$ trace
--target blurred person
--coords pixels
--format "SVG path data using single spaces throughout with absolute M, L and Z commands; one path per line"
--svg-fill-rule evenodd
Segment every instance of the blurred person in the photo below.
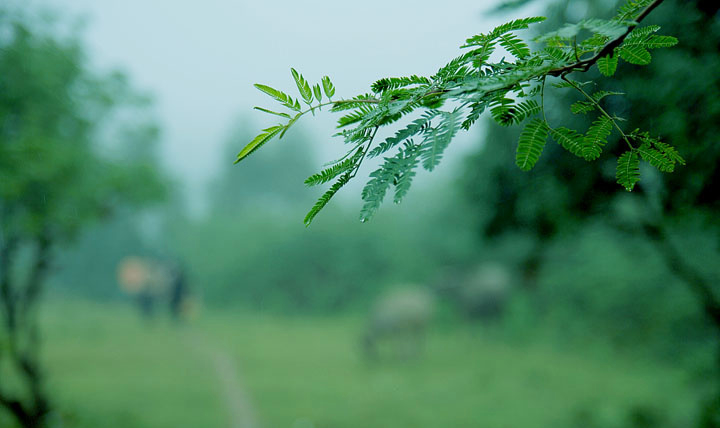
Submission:
M 136 295 L 141 291 L 147 281 L 148 273 L 148 269 L 145 262 L 142 258 L 134 256 L 130 256 L 124 258 L 118 265 L 117 273 L 118 283 L 122 291 L 130 295 Z
M 139 310 L 143 317 L 149 319 L 154 316 L 156 303 L 163 295 L 166 295 L 171 279 L 171 275 L 167 266 L 163 264 L 149 259 L 145 259 L 135 256 L 130 256 L 121 261 L 118 268 L 118 281 L 122 290 L 131 296 L 135 297 Z
M 174 321 L 179 322 L 191 318 L 196 309 L 194 301 L 191 296 L 184 267 L 179 263 L 175 263 L 171 270 L 172 272 L 168 293 L 168 299 L 170 314 Z

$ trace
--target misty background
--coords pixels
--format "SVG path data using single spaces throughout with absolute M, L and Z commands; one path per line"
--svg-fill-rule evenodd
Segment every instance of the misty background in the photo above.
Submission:
M 338 94 L 349 96 L 369 91 L 369 84 L 381 77 L 415 74 L 430 75 L 458 53 L 459 47 L 469 35 L 502 23 L 504 16 L 489 13 L 497 1 L 408 2 L 365 1 L 361 2 L 276 2 L 209 1 L 205 2 L 81 0 L 11 0 L 10 4 L 30 5 L 29 10 L 49 10 L 67 25 L 76 23 L 87 45 L 93 67 L 102 70 L 118 68 L 131 75 L 135 84 L 153 97 L 156 114 L 162 128 L 162 160 L 181 181 L 192 210 L 198 214 L 205 209 L 204 193 L 211 176 L 220 164 L 235 161 L 220 150 L 221 146 L 238 122 L 258 131 L 274 123 L 263 114 L 251 110 L 253 106 L 268 106 L 270 99 L 252 86 L 255 82 L 282 88 L 293 84 L 289 67 L 294 67 L 312 81 L 328 74 L 336 85 Z M 319 164 L 342 151 L 342 141 L 333 138 L 334 119 L 327 113 L 299 125 L 312 140 L 313 160 Z M 475 142 L 470 136 L 460 135 L 447 159 L 458 159 Z M 520 13 L 534 14 L 541 5 L 522 8 Z M 338 195 L 354 201 L 360 189 L 354 189 L 352 196 Z
M 342 98 L 368 92 L 373 81 L 386 76 L 431 75 L 459 53 L 465 39 L 514 18 L 543 14 L 548 21 L 518 34 L 527 41 L 540 32 L 589 17 L 610 18 L 620 3 L 595 0 L 522 0 L 498 13 L 494 1 L 298 2 L 47 0 L 8 0 L 0 4 L 0 428 L 330 427 L 720 428 L 720 372 L 717 335 L 720 324 L 720 201 L 717 197 L 720 123 L 720 6 L 705 0 L 665 1 L 643 21 L 681 39 L 677 47 L 652 50 L 652 64 L 644 68 L 622 62 L 614 78 L 602 78 L 594 67 L 585 76 L 596 89 L 626 93 L 603 101 L 611 112 L 625 118 L 624 129 L 644 129 L 675 145 L 688 163 L 667 175 L 645 167 L 635 191 L 627 192 L 615 183 L 615 160 L 622 142 L 613 134 L 601 158 L 588 164 L 550 141 L 532 172 L 521 172 L 514 163 L 519 127 L 501 127 L 484 116 L 469 131 L 458 133 L 437 171 L 419 174 L 402 205 L 386 201 L 371 222 L 358 222 L 362 188 L 374 165 L 369 162 L 307 228 L 302 218 L 325 188 L 307 188 L 302 180 L 345 152 L 343 141 L 334 135 L 337 116 L 326 111 L 302 120 L 281 140 L 274 140 L 236 166 L 236 154 L 262 129 L 276 123 L 253 106 L 273 108 L 273 101 L 252 86 L 258 82 L 295 94 L 291 66 L 313 83 L 328 74 Z M 595 117 L 572 114 L 568 107 L 579 97 L 548 85 L 544 101 L 549 121 L 584 131 Z

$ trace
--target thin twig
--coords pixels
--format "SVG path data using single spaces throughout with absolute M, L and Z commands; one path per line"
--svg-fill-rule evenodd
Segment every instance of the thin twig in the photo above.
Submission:
M 623 138 L 628 145 L 631 150 L 635 150 L 634 146 L 630 143 L 629 139 L 622 129 L 621 129 L 612 116 L 609 115 L 595 99 L 584 91 L 581 87 L 577 85 L 563 75 L 560 78 L 567 82 L 584 95 L 589 101 L 593 103 L 596 108 L 605 116 L 609 119 L 614 126 L 620 133 Z
M 649 13 L 662 3 L 665 0 L 655 0 L 642 11 L 628 27 L 624 34 L 606 44 L 597 54 L 590 58 L 556 69 L 550 71 L 547 74 L 555 77 L 562 76 L 574 71 L 580 71 L 585 72 L 600 59 L 608 55 L 612 54 L 615 48 L 621 45 L 625 39 Z
M 379 126 L 376 126 L 373 131 L 372 134 L 369 139 L 360 159 L 357 163 L 349 177 L 350 179 L 355 177 L 365 157 L 368 152 L 371 145 L 379 129 Z

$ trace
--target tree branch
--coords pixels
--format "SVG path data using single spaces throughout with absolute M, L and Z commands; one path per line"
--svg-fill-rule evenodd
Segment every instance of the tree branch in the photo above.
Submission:
M 44 280 L 50 264 L 50 253 L 52 242 L 50 234 L 46 227 L 36 239 L 36 246 L 32 270 L 29 275 L 28 279 L 19 303 L 19 315 L 25 318 L 24 322 L 28 322 L 29 313 L 40 294 Z
M 548 75 L 559 77 L 574 71 L 578 71 L 585 72 L 600 59 L 612 53 L 616 47 L 620 46 L 628 35 L 637 27 L 639 23 L 665 0 L 655 0 L 649 5 L 634 19 L 635 23 L 629 26 L 624 34 L 606 44 L 597 54 L 592 57 L 548 72 Z
M 621 45 L 629 34 L 657 7 L 665 0 L 655 0 L 639 13 L 633 22 L 621 36 L 608 42 L 599 52 L 590 58 L 583 60 L 578 60 L 577 62 L 550 71 L 545 75 L 560 77 L 574 71 L 587 72 L 597 61 L 606 56 L 612 54 L 615 48 Z M 339 104 L 353 102 L 361 102 L 377 104 L 381 100 L 372 98 L 363 100 L 343 100 L 326 103 L 327 104 Z M 448 92 L 447 90 L 432 90 L 424 94 L 423 98 Z
M 14 289 L 11 267 L 19 241 L 15 236 L 4 240 L 0 249 L 0 301 L 5 317 L 5 328 L 9 341 L 7 357 L 17 369 L 27 388 L 29 396 L 20 400 L 8 397 L 0 390 L 0 406 L 5 408 L 25 427 L 38 427 L 49 410 L 49 402 L 43 387 L 43 377 L 38 356 L 37 326 L 31 320 L 31 310 L 39 295 L 49 263 L 49 257 L 52 241 L 46 229 L 37 237 L 34 260 L 25 287 L 21 290 Z M 22 341 L 17 337 L 24 334 Z

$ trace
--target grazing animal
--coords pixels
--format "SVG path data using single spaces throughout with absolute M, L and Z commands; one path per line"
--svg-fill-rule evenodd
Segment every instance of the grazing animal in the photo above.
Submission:
M 500 318 L 503 313 L 509 299 L 512 282 L 510 273 L 502 264 L 486 263 L 476 268 L 458 289 L 457 298 L 465 314 L 471 318 L 489 320 Z
M 366 357 L 370 359 L 387 358 L 410 358 L 420 356 L 423 351 L 426 332 L 434 311 L 435 301 L 433 296 L 428 290 L 418 287 L 406 287 L 400 289 L 396 289 L 381 296 L 373 307 L 369 316 L 362 339 L 363 349 Z

